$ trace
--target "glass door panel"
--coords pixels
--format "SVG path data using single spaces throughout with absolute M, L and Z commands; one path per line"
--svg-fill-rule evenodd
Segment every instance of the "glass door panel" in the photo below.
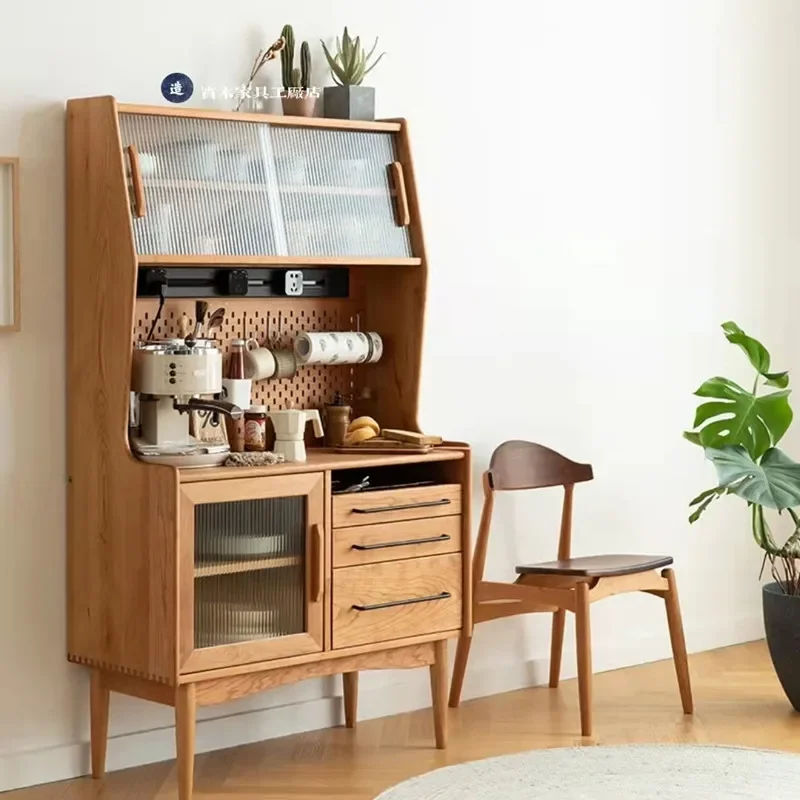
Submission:
M 405 258 L 412 256 L 408 228 L 397 224 L 394 193 L 389 173 L 390 165 L 397 160 L 393 133 L 279 126 L 271 126 L 270 134 L 280 206 L 280 221 L 291 256 L 335 256 Z
M 134 145 L 138 154 L 138 165 L 132 166 L 126 150 L 126 167 L 133 186 L 132 170 L 137 168 L 141 179 L 146 209 L 144 215 L 133 219 L 136 248 L 139 255 L 225 255 L 236 256 L 285 254 L 286 245 L 275 230 L 277 198 L 269 131 L 267 124 L 197 118 L 121 113 L 120 129 L 123 148 Z
M 183 673 L 322 651 L 323 645 L 324 561 L 324 495 L 322 474 L 311 473 L 254 479 L 234 479 L 186 484 L 182 488 L 180 556 L 180 654 Z
M 305 629 L 306 515 L 304 496 L 203 504 L 195 507 L 195 649 L 302 633 Z

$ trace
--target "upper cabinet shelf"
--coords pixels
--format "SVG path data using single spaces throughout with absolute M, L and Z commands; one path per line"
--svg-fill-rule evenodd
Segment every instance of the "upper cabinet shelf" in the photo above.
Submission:
M 419 263 L 411 249 L 410 218 L 403 167 L 397 156 L 395 123 L 383 123 L 389 130 L 278 124 L 273 121 L 241 121 L 228 115 L 196 117 L 120 110 L 119 119 L 131 195 L 135 242 L 140 263 L 186 263 L 218 257 L 221 263 L 291 260 L 297 263 Z

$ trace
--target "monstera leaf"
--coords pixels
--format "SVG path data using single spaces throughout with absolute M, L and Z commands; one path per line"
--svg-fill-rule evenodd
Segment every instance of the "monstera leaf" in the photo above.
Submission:
M 765 380 L 766 384 L 780 388 L 787 388 L 789 380 L 788 372 L 769 373 L 771 357 L 766 348 L 757 340 L 745 334 L 737 324 L 729 321 L 721 325 L 728 341 L 740 347 L 748 357 L 751 364 Z
M 792 421 L 793 413 L 788 402 L 789 390 L 783 390 L 759 397 L 726 378 L 716 377 L 707 381 L 695 392 L 697 396 L 710 399 L 697 408 L 693 427 L 697 430 L 683 434 L 685 438 L 706 448 L 717 449 L 727 446 L 743 445 L 753 459 L 758 459 L 767 449 L 776 445 L 786 432 Z
M 768 448 L 758 464 L 742 445 L 720 448 L 706 448 L 706 456 L 716 467 L 719 486 L 727 489 L 729 494 L 734 494 L 756 505 L 780 510 L 800 505 L 800 465 L 776 448 Z

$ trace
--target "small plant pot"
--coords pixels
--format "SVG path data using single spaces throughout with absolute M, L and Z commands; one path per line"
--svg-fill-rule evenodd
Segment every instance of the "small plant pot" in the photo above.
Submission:
M 785 595 L 778 583 L 771 583 L 764 586 L 762 591 L 764 620 L 768 647 L 775 671 L 786 695 L 795 710 L 800 711 L 800 596 Z
M 288 116 L 313 117 L 317 98 L 313 95 L 309 95 L 304 97 L 294 97 L 282 96 L 281 101 L 284 115 Z
M 324 101 L 324 116 L 328 118 L 359 120 L 375 120 L 375 91 L 374 87 L 354 86 L 324 87 L 323 97 Z

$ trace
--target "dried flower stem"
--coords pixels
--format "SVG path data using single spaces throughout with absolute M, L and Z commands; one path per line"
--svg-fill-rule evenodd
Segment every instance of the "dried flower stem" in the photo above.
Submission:
M 254 81 L 260 71 L 264 66 L 268 62 L 275 59 L 280 51 L 285 47 L 285 41 L 283 38 L 278 38 L 270 47 L 265 50 L 260 50 L 254 60 L 245 90 L 241 95 L 236 106 L 235 110 L 239 111 L 245 99 L 248 95 Z

